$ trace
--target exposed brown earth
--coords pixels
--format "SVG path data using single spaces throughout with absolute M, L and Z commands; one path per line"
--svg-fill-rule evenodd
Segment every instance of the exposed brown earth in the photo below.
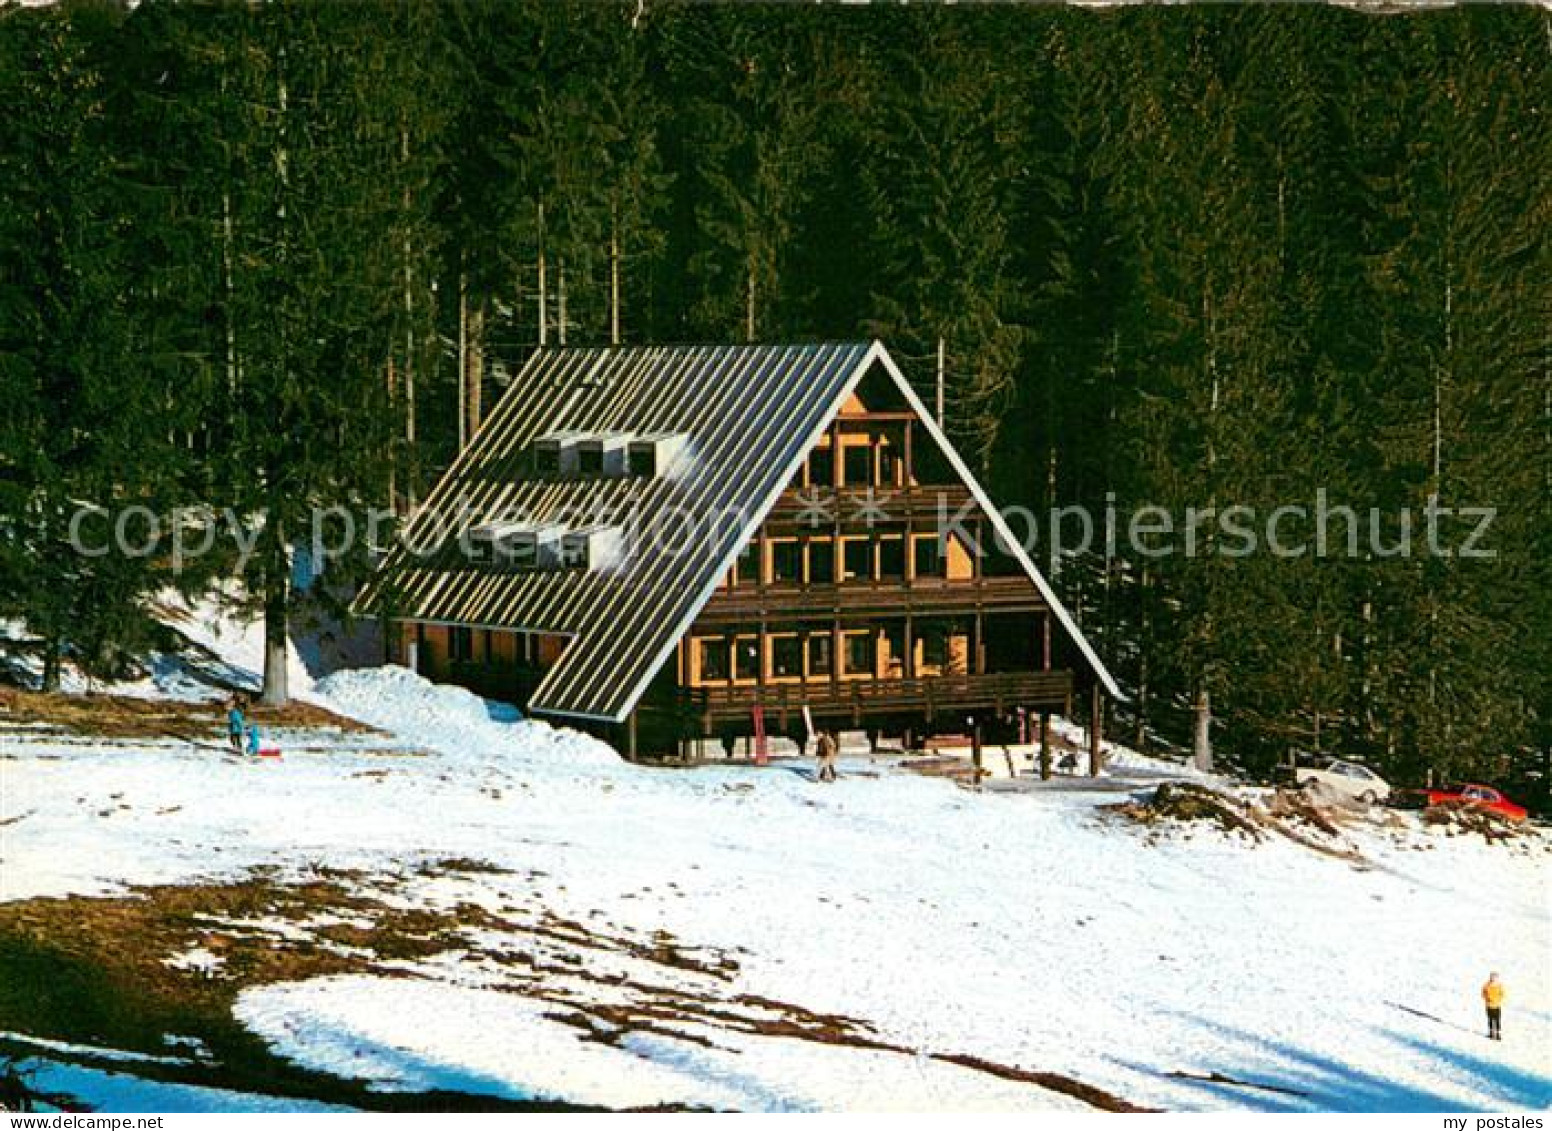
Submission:
M 169 738 L 224 744 L 226 736 L 225 709 L 220 703 L 195 703 L 107 694 L 47 694 L 0 685 L 0 726 L 43 728 L 96 737 L 152 739 Z M 378 733 L 373 728 L 315 705 L 295 701 L 281 708 L 256 704 L 244 710 L 264 729 L 289 728 L 329 729 L 353 733 Z

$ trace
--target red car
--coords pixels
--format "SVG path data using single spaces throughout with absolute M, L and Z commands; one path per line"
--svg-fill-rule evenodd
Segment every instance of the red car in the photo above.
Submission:
M 1501 792 L 1488 786 L 1471 783 L 1465 783 L 1440 789 L 1426 789 L 1427 805 L 1457 805 L 1488 810 L 1513 820 L 1524 820 L 1528 814 L 1527 809 L 1507 799 Z

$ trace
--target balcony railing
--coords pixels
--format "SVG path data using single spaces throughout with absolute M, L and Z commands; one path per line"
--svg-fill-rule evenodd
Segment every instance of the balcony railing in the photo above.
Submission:
M 816 719 L 846 719 L 858 726 L 867 717 L 894 714 L 924 714 L 929 720 L 939 714 L 991 709 L 999 712 L 1021 706 L 1031 708 L 1065 708 L 1073 690 L 1073 676 L 1069 670 L 1034 672 L 1012 672 L 971 675 L 951 675 L 905 679 L 865 679 L 687 688 L 680 691 L 680 706 L 709 732 L 717 722 L 747 720 L 756 704 L 763 709 L 768 727 L 786 729 L 800 725 L 805 705 Z
M 717 590 L 696 619 L 697 628 L 745 623 L 762 618 L 819 617 L 859 618 L 882 615 L 928 615 L 973 613 L 978 610 L 1002 612 L 1041 612 L 1048 606 L 1034 584 L 1025 576 L 1000 576 L 961 580 L 934 578 L 888 581 L 860 581 L 823 585 L 743 585 Z
M 818 531 L 832 530 L 838 525 L 845 531 L 874 529 L 911 522 L 918 528 L 935 525 L 943 518 L 952 521 L 971 498 L 969 490 L 961 485 L 926 486 L 917 485 L 908 487 L 882 486 L 861 486 L 790 488 L 779 496 L 767 518 L 768 524 L 783 528 Z

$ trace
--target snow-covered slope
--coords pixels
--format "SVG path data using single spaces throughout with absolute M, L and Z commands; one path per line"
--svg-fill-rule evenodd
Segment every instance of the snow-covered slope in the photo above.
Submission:
M 316 696 L 393 734 L 333 745 L 290 734 L 283 762 L 237 762 L 177 744 L 64 743 L 44 735 L 0 734 L 0 898 L 120 892 L 128 885 L 241 875 L 252 867 L 359 869 L 377 896 L 408 907 L 481 909 L 457 950 L 409 964 L 419 978 L 409 983 L 366 973 L 244 990 L 239 1016 L 280 1051 L 310 1066 L 374 1078 L 384 1087 L 438 1087 L 613 1104 L 688 1103 L 747 1108 L 1034 1107 L 1075 1105 L 1072 1097 L 931 1058 L 948 1053 L 1066 1075 L 1142 1104 L 1172 1108 L 1417 1110 L 1539 1108 L 1552 1101 L 1552 935 L 1544 839 L 1506 847 L 1406 826 L 1355 831 L 1363 863 L 1331 857 L 1278 838 L 1257 844 L 1210 829 L 1139 828 L 1099 808 L 1117 796 L 1082 790 L 980 795 L 867 760 L 846 760 L 835 786 L 811 782 L 806 765 L 652 770 L 625 765 L 595 739 L 534 722 L 399 669 L 339 673 L 318 683 Z M 584 1039 L 576 1020 L 610 1004 L 672 1003 L 679 1014 L 662 1032 L 633 1031 L 610 1043 Z M 787 1017 L 845 1017 L 865 1024 L 880 1048 L 840 1047 L 743 1023 L 777 1008 Z M 1496 968 L 1511 989 L 1502 1045 L 1482 1039 L 1476 988 Z M 726 968 L 674 967 L 654 956 L 666 938 L 696 954 L 726 956 Z M 452 858 L 480 863 L 455 874 L 425 864 Z M 1218 1073 L 1241 1085 L 1191 1079 Z

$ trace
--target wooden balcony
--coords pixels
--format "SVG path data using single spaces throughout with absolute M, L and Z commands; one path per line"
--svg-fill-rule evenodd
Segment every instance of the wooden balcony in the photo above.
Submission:
M 795 619 L 854 619 L 881 616 L 920 616 L 970 614 L 977 612 L 1042 612 L 1048 607 L 1034 584 L 1025 576 L 1000 576 L 966 580 L 916 578 L 911 581 L 862 581 L 825 585 L 745 585 L 717 590 L 696 619 L 696 629 Z
M 897 527 L 909 522 L 918 529 L 934 529 L 944 517 L 952 520 L 971 499 L 970 491 L 962 485 L 926 486 L 916 485 L 908 487 L 879 487 L 869 488 L 865 486 L 833 488 L 792 488 L 782 492 L 767 517 L 767 527 L 801 532 L 854 531 Z
M 1072 693 L 1073 675 L 1069 670 L 938 676 L 912 679 L 864 679 L 690 688 L 680 689 L 680 709 L 698 719 L 707 733 L 719 722 L 748 721 L 755 705 L 763 707 L 768 728 L 787 729 L 800 725 L 805 704 L 816 719 L 844 720 L 857 727 L 870 717 L 921 713 L 930 720 L 936 715 L 978 710 L 1005 711 L 1015 707 L 1065 709 Z

